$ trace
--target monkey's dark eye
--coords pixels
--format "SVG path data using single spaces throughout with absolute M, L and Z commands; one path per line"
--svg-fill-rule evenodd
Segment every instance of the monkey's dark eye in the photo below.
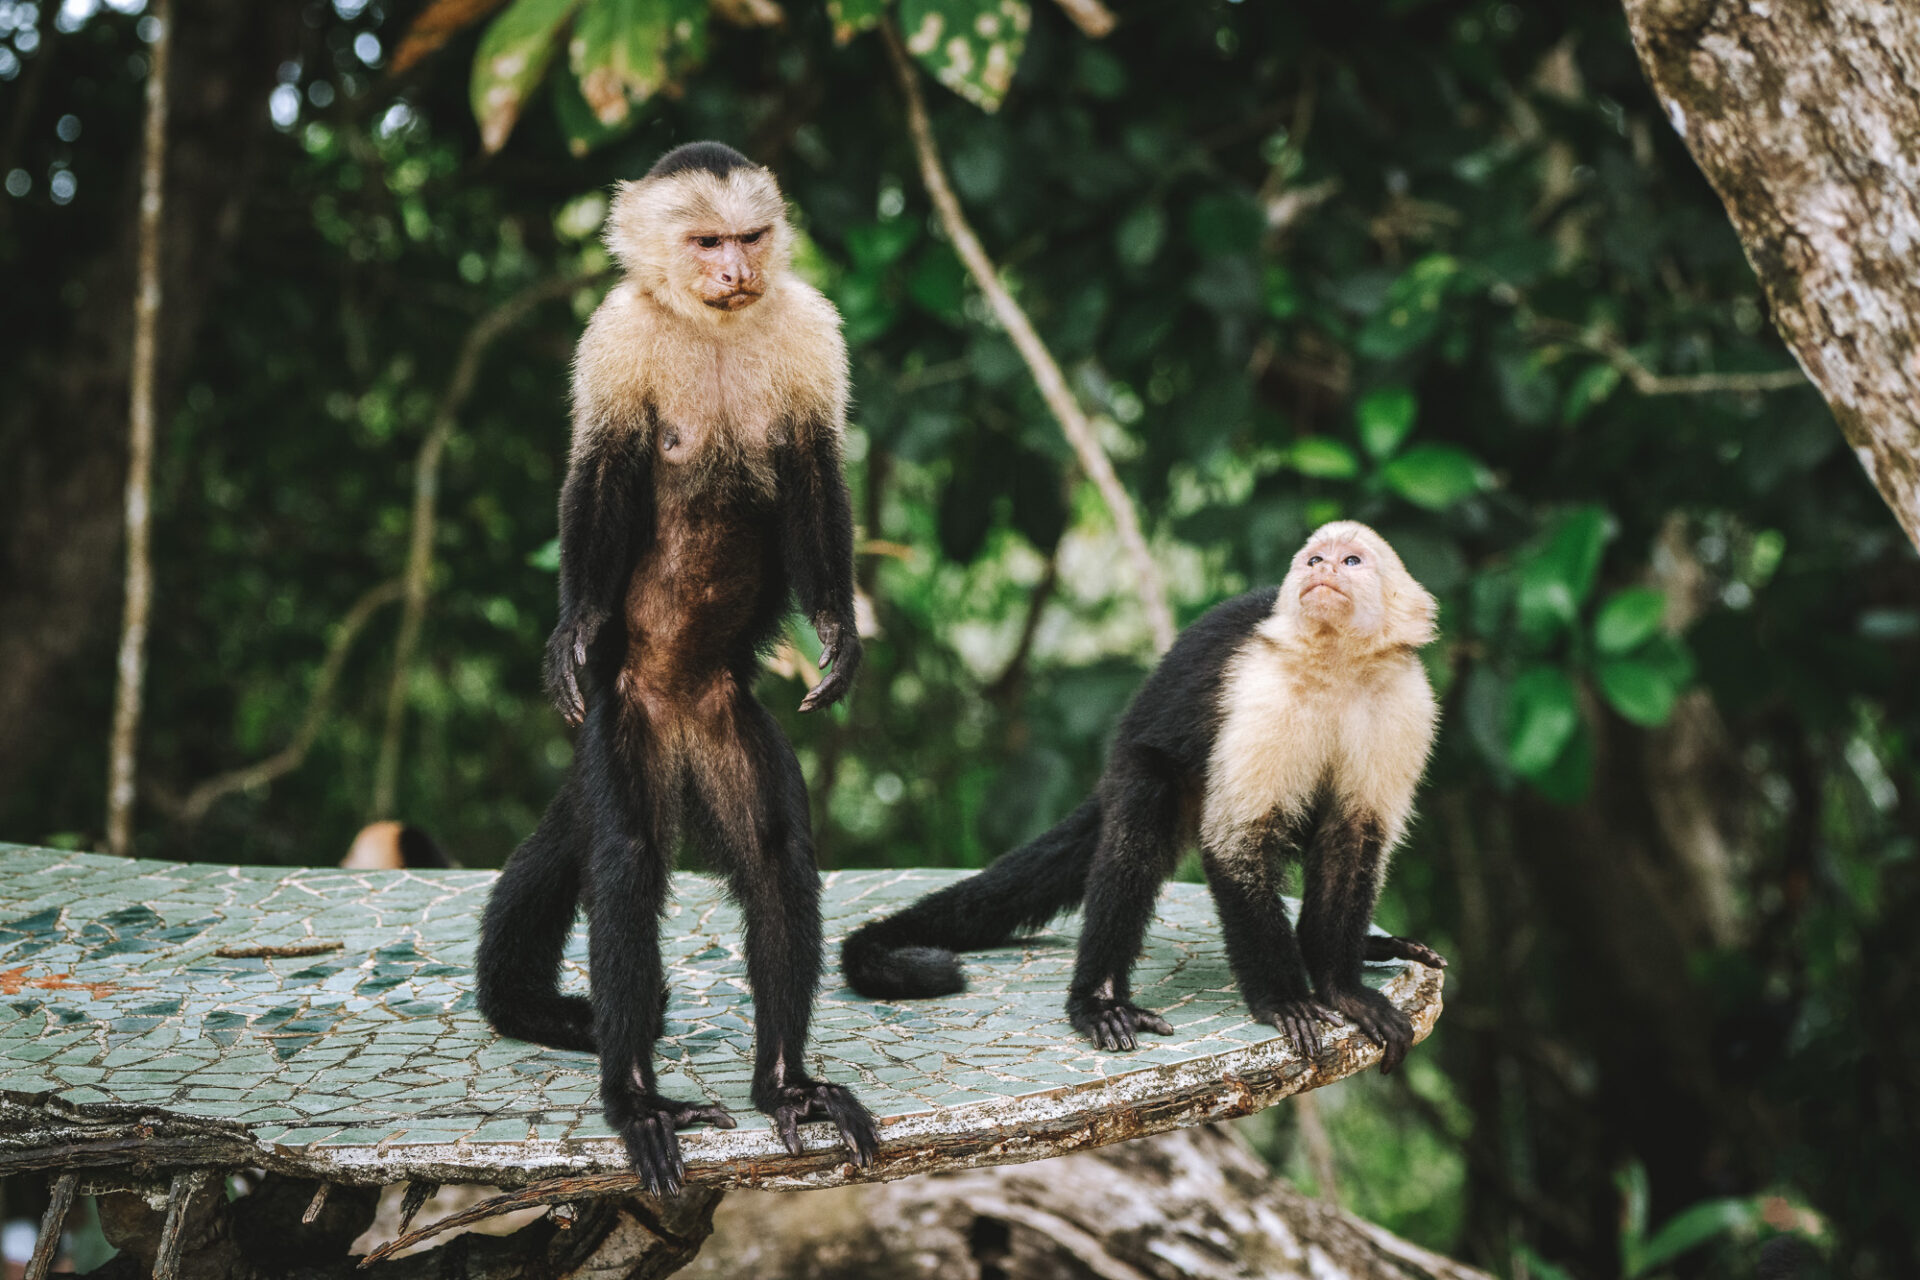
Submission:
M 744 244 L 751 244 L 757 242 L 765 233 L 765 228 L 744 234 L 739 237 L 740 242 Z
M 1308 559 L 1307 564 L 1310 567 L 1321 562 L 1325 558 L 1319 555 L 1314 555 Z
M 1361 558 L 1357 555 L 1350 555 L 1345 558 L 1343 563 L 1349 566 L 1357 566 L 1362 563 Z
M 720 242 L 720 237 L 713 235 L 695 236 L 695 241 L 701 248 L 711 249 L 717 247 Z

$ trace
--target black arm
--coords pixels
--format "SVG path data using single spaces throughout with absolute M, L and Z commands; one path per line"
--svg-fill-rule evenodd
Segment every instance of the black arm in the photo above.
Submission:
M 822 642 L 821 666 L 831 670 L 800 704 L 803 711 L 830 704 L 846 695 L 863 656 L 855 619 L 852 514 L 836 426 L 823 417 L 797 425 L 793 442 L 786 448 L 780 481 L 785 569 L 801 607 Z
M 653 515 L 649 443 L 651 432 L 607 426 L 583 435 L 574 452 L 560 497 L 559 621 L 547 645 L 545 676 L 549 695 L 570 724 L 578 725 L 585 716 L 585 704 L 577 674 L 603 624 L 621 607 L 635 557 L 644 539 L 651 535 Z

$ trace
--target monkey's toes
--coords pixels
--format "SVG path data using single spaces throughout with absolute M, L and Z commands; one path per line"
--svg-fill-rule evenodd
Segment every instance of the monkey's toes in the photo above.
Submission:
M 1383 1049 L 1381 1074 L 1391 1074 L 1404 1059 L 1412 1044 L 1413 1030 L 1410 1020 L 1383 995 L 1365 988 L 1357 991 L 1335 994 L 1334 1004 L 1370 1041 Z
M 1374 962 L 1399 960 L 1417 963 L 1438 969 L 1445 969 L 1448 964 L 1447 960 L 1436 951 L 1412 939 L 1382 935 L 1369 935 L 1366 942 L 1365 959 Z
M 1309 997 L 1282 1002 L 1270 1008 L 1255 1010 L 1255 1019 L 1277 1028 L 1303 1058 L 1311 1059 L 1317 1056 L 1321 1042 L 1320 1026 L 1337 1024 L 1340 1019 L 1335 1011 Z
M 870 1167 L 878 1151 L 877 1124 L 862 1103 L 846 1087 L 819 1081 L 804 1080 L 781 1086 L 773 1106 L 768 1109 L 783 1144 L 792 1156 L 803 1154 L 798 1128 L 802 1122 L 827 1121 L 833 1123 L 850 1152 L 854 1165 L 863 1168 Z
M 630 1117 L 619 1128 L 630 1160 L 645 1189 L 657 1197 L 677 1194 L 684 1186 L 684 1167 L 676 1129 L 704 1122 L 726 1130 L 737 1126 L 733 1117 L 717 1104 L 696 1103 L 656 1097 L 636 1101 Z
M 1068 1011 L 1071 1024 L 1103 1050 L 1132 1050 L 1137 1047 L 1139 1032 L 1149 1032 L 1162 1035 L 1173 1035 L 1172 1025 L 1158 1014 L 1128 1002 L 1100 997 L 1070 999 Z

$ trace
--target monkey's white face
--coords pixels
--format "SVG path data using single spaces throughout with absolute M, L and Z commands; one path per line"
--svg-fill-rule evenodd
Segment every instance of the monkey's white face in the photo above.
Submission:
M 746 230 L 694 227 L 685 237 L 685 252 L 690 260 L 688 288 L 707 307 L 726 312 L 738 312 L 759 300 L 765 291 L 765 264 L 773 228 L 765 225 Z
M 1297 554 L 1290 578 L 1301 615 L 1318 626 L 1351 629 L 1368 635 L 1379 630 L 1384 615 L 1383 596 L 1376 550 L 1359 537 L 1347 536 L 1313 540 Z
M 1413 580 L 1387 543 L 1367 526 L 1343 520 L 1319 528 L 1295 556 L 1281 589 L 1276 612 L 1293 620 L 1301 633 L 1346 637 L 1373 645 L 1422 645 L 1433 639 L 1434 600 Z

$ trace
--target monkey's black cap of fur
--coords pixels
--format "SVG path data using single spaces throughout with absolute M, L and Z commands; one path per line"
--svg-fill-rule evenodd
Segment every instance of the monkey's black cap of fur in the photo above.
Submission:
M 693 171 L 704 171 L 723 178 L 736 169 L 754 167 L 752 162 L 732 148 L 717 142 L 704 141 L 680 145 L 663 155 L 647 173 L 647 179 L 666 177 Z

